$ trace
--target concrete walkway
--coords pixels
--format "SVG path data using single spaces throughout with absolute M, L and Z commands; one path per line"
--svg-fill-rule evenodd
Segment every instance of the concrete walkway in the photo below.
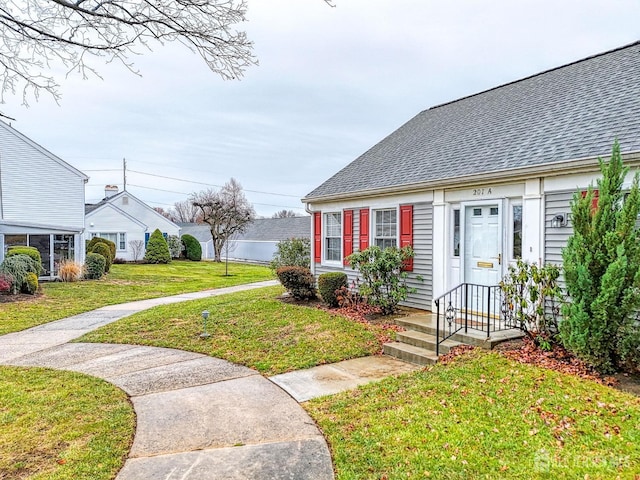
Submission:
M 208 479 L 334 479 L 329 449 L 320 431 L 298 402 L 348 389 L 369 381 L 420 368 L 386 357 L 369 357 L 276 376 L 271 381 L 253 370 L 204 355 L 171 349 L 130 345 L 67 343 L 89 331 L 151 307 L 274 285 L 275 280 L 110 306 L 0 337 L 0 365 L 39 366 L 80 372 L 101 378 L 123 389 L 130 397 L 137 416 L 136 432 L 129 456 L 116 480 L 153 479 L 203 480 Z

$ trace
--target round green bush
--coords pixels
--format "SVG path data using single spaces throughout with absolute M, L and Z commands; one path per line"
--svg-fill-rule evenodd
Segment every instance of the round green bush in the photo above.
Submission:
M 91 252 L 86 255 L 85 266 L 84 265 L 85 274 L 85 278 L 90 279 L 99 279 L 103 276 L 105 272 L 105 268 L 106 260 L 104 256 L 98 253 Z
M 188 260 L 195 261 L 201 261 L 202 255 L 202 249 L 199 241 L 193 236 L 188 234 L 181 235 L 181 240 L 185 250 L 185 256 Z
M 167 242 L 159 229 L 156 229 L 151 235 L 147 244 L 144 259 L 145 263 L 160 264 L 166 264 L 171 262 L 171 256 Z
M 98 243 L 102 243 L 106 244 L 109 248 L 112 264 L 115 259 L 116 255 L 116 244 L 113 242 L 107 239 L 99 237 L 94 237 L 87 243 L 86 252 L 88 253 L 93 252 L 94 246 Z
M 338 303 L 336 291 L 343 287 L 348 287 L 347 275 L 343 272 L 329 272 L 319 275 L 318 280 L 318 289 L 323 300 L 327 304 L 332 307 L 337 307 Z
M 33 272 L 29 272 L 26 277 L 25 282 L 23 285 L 22 292 L 33 295 L 37 292 L 39 284 L 38 281 L 38 276 Z
M 315 279 L 309 269 L 304 267 L 290 266 L 287 266 L 277 269 L 276 273 L 280 282 L 291 294 L 296 299 L 303 300 L 316 298 L 316 294 Z
M 25 246 L 11 246 L 7 252 L 5 257 L 11 257 L 17 255 L 26 255 L 33 259 L 37 263 L 38 267 L 38 271 L 36 272 L 39 276 L 42 272 L 42 261 L 40 252 L 35 247 Z
M 104 272 L 107 273 L 109 272 L 112 262 L 111 253 L 110 249 L 108 245 L 102 242 L 98 242 L 94 244 L 90 253 L 96 253 L 102 255 L 105 259 L 105 263 Z

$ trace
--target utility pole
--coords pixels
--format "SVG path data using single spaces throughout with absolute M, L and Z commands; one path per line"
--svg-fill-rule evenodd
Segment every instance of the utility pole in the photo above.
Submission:
M 126 160 L 127 159 L 123 158 L 123 191 L 126 191 L 127 178 L 126 177 Z

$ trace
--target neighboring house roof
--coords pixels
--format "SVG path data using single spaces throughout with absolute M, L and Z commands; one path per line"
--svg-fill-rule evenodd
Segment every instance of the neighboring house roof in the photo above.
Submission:
M 85 216 L 88 217 L 105 208 L 111 208 L 116 210 L 125 217 L 137 223 L 146 229 L 147 225 L 122 209 L 116 205 L 116 201 L 125 195 L 129 200 L 137 203 L 142 206 L 150 213 L 164 221 L 179 228 L 179 226 L 167 218 L 162 215 L 126 190 L 123 191 L 103 199 L 99 202 L 95 204 L 85 204 Z
M 246 232 L 238 237 L 238 240 L 251 241 L 280 241 L 292 238 L 310 238 L 311 216 L 303 216 L 301 217 L 269 218 L 267 219 L 255 219 L 248 227 Z
M 2 128 L 29 145 L 47 157 L 83 179 L 85 183 L 88 181 L 89 177 L 85 174 L 60 158 L 21 133 L 3 121 L 0 121 L 0 128 Z
M 391 190 L 423 185 L 440 185 L 479 175 L 486 175 L 513 170 L 519 171 L 570 161 L 609 155 L 615 137 L 619 139 L 623 153 L 640 152 L 640 41 L 630 45 L 603 53 L 423 111 L 308 194 L 303 201 L 341 196 L 358 192 Z
M 266 219 L 255 219 L 248 227 L 246 232 L 236 238 L 236 240 L 251 241 L 279 241 L 291 238 L 310 238 L 310 216 L 304 216 L 302 217 L 270 218 Z M 201 242 L 206 242 L 212 239 L 209 226 L 191 223 L 177 223 L 182 229 L 182 234 L 189 234 L 193 236 Z

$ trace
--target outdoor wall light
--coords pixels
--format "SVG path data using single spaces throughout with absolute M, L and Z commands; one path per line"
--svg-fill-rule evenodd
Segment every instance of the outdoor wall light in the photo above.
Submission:
M 206 338 L 210 337 L 210 335 L 207 331 L 207 320 L 209 316 L 209 312 L 208 310 L 204 310 L 201 314 L 203 319 L 203 331 L 200 335 L 201 338 Z
M 565 227 L 567 224 L 567 215 L 563 213 L 560 213 L 555 215 L 551 221 L 551 226 L 552 228 L 556 228 Z

